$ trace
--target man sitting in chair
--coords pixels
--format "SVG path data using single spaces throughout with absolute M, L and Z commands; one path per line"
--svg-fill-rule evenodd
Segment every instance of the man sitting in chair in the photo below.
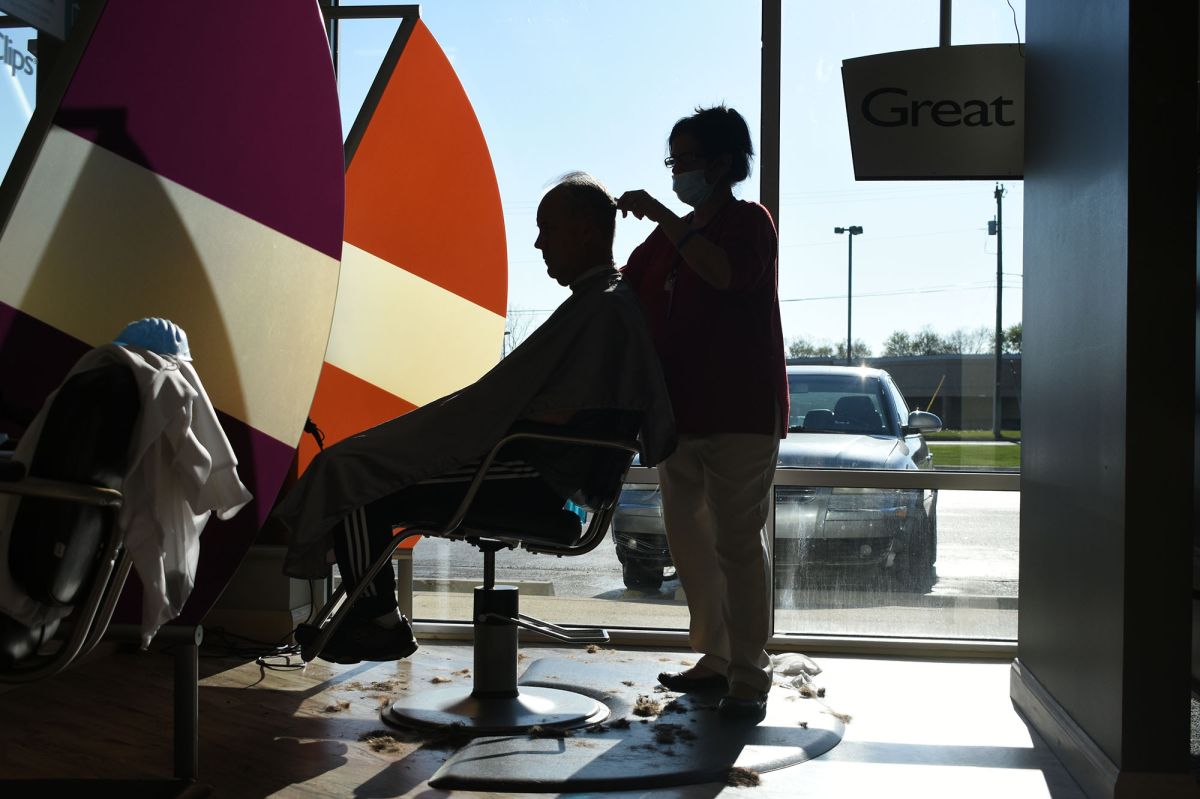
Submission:
M 391 542 L 393 525 L 414 519 L 445 520 L 457 508 L 482 458 L 510 431 L 545 423 L 576 435 L 603 437 L 640 435 L 642 464 L 655 465 L 675 447 L 674 421 L 661 372 L 636 295 L 622 281 L 611 255 L 617 204 L 602 184 L 586 173 L 570 173 L 544 195 L 537 212 L 538 237 L 533 245 L 541 251 L 550 276 L 572 293 L 537 330 L 477 382 L 443 398 L 345 440 L 320 453 L 274 512 L 291 531 L 285 573 L 309 580 L 326 576 L 331 544 L 344 581 L 354 587 Z M 590 466 L 587 457 L 568 457 L 544 444 L 517 449 L 514 443 L 490 469 L 472 508 L 562 507 L 566 499 L 577 497 Z M 393 570 L 382 568 L 318 656 L 337 663 L 400 659 L 417 649 L 408 621 L 398 613 Z

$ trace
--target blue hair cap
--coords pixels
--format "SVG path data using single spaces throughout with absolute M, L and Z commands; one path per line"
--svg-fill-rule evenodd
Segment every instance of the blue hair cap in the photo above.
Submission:
M 186 333 L 183 329 L 168 319 L 153 317 L 149 317 L 130 323 L 119 333 L 113 343 L 118 345 L 140 347 L 162 355 L 169 355 L 185 361 L 192 361 Z

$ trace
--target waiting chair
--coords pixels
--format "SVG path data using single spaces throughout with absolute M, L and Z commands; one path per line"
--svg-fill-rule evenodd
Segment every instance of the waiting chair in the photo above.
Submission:
M 131 567 L 116 520 L 123 500 L 121 490 L 140 407 L 138 387 L 131 371 L 124 365 L 112 364 L 74 374 L 63 383 L 48 410 L 28 469 L 9 458 L 0 459 L 0 492 L 21 497 L 13 518 L 8 552 L 10 579 L 28 596 L 46 605 L 72 608 L 61 629 L 57 620 L 33 629 L 0 612 L 0 683 L 32 682 L 57 674 L 90 653 L 103 638 L 137 641 L 141 635 L 138 626 L 109 624 Z M 200 627 L 162 628 L 157 637 L 179 643 L 175 651 L 175 780 L 168 785 L 184 793 L 194 789 L 198 755 L 198 651 Z
M 517 686 L 518 632 L 522 627 L 561 642 L 577 644 L 608 643 L 608 632 L 601 628 L 566 628 L 519 613 L 517 587 L 495 584 L 495 555 L 498 550 L 522 547 L 533 553 L 571 556 L 589 553 L 605 538 L 625 474 L 639 447 L 633 438 L 598 439 L 546 431 L 512 433 L 497 443 L 481 463 L 457 508 L 443 520 L 414 519 L 396 523 L 404 529 L 347 597 L 344 582 L 307 627 L 301 658 L 308 662 L 322 650 L 350 608 L 381 568 L 389 568 L 393 551 L 407 538 L 418 535 L 464 540 L 484 552 L 483 580 L 474 593 L 474 686 L 431 689 L 401 699 L 382 711 L 383 721 L 399 726 L 460 729 L 467 734 L 495 734 L 524 731 L 538 724 L 568 729 L 604 720 L 608 714 L 607 706 L 589 697 L 565 690 Z M 475 499 L 492 464 L 504 448 L 520 440 L 592 452 L 592 476 L 583 490 L 591 517 L 585 529 L 578 515 L 561 507 L 533 507 L 504 512 L 476 507 Z

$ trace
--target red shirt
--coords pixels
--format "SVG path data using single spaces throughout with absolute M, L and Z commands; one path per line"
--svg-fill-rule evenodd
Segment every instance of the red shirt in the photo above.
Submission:
M 732 270 L 730 286 L 725 290 L 714 288 L 689 267 L 665 234 L 658 228 L 632 252 L 622 274 L 638 293 L 661 362 L 679 434 L 753 433 L 785 435 L 789 403 L 783 342 L 778 299 L 777 234 L 769 212 L 760 204 L 735 199 L 695 233 L 726 251 Z M 775 429 L 777 407 L 779 411 L 779 431 Z

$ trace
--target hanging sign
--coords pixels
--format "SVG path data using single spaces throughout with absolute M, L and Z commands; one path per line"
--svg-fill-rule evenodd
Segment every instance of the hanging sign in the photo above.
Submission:
M 0 68 L 7 67 L 10 72 L 10 77 L 21 74 L 30 76 L 34 74 L 34 68 L 37 62 L 36 58 L 5 33 L 0 33 Z
M 1024 107 L 1024 47 L 1020 45 L 986 44 L 940 47 L 878 54 L 843 61 L 842 73 L 855 175 L 857 180 L 956 179 L 1006 179 L 1023 177 Z
M 0 0 L 0 10 L 35 28 L 61 40 L 65 40 L 71 25 L 78 12 L 78 0 Z

